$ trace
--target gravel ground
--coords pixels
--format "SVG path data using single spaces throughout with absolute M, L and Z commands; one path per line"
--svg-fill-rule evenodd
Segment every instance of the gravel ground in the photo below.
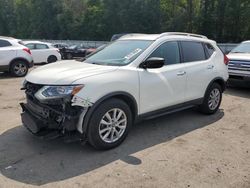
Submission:
M 32 187 L 36 186 L 47 187 L 82 187 L 86 188 L 101 187 L 191 187 L 246 188 L 250 188 L 250 88 L 230 87 L 225 93 L 220 111 L 216 114 L 211 116 L 205 116 L 193 110 L 188 110 L 141 123 L 134 126 L 125 142 L 118 148 L 108 151 L 97 151 L 86 145 L 82 146 L 78 143 L 66 144 L 61 140 L 45 141 L 32 136 L 26 129 L 21 126 L 19 102 L 25 100 L 23 92 L 19 90 L 22 79 L 12 78 L 0 73 L 0 173 L 0 188 L 13 187 Z

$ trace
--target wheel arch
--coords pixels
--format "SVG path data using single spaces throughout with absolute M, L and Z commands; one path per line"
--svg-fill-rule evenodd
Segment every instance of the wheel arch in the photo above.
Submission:
M 90 119 L 93 113 L 99 105 L 100 105 L 104 102 L 110 99 L 114 98 L 119 99 L 125 102 L 130 108 L 133 116 L 133 120 L 135 120 L 137 118 L 138 114 L 138 105 L 135 98 L 130 94 L 126 92 L 120 91 L 122 92 L 113 92 L 109 94 L 108 94 L 101 98 L 96 102 L 94 104 L 92 107 L 90 107 L 84 118 L 83 125 L 83 127 L 82 128 L 84 133 L 86 133 L 88 128 Z
M 209 84 L 207 88 L 204 96 L 205 96 L 208 90 L 212 85 L 212 84 L 216 83 L 220 85 L 222 89 L 222 92 L 224 92 L 226 88 L 226 81 L 221 77 L 217 77 L 213 79 Z
M 52 54 L 53 55 L 49 55 L 47 58 L 47 63 L 48 63 L 50 58 L 52 58 L 52 57 L 56 59 L 56 62 L 58 60 L 57 56 Z
M 19 58 L 15 58 L 12 60 L 11 61 L 9 64 L 9 71 L 10 71 L 12 64 L 16 62 L 17 61 L 22 61 L 27 64 L 28 67 L 29 65 L 29 61 L 28 60 L 24 58 L 18 57 Z

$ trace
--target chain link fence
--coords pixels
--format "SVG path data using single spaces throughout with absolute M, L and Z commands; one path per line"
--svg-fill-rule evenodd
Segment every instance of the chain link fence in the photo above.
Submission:
M 46 42 L 54 44 L 66 44 L 70 46 L 73 45 L 79 45 L 81 44 L 87 48 L 97 48 L 101 46 L 109 43 L 109 41 L 89 41 L 73 40 L 40 40 L 38 41 Z M 228 53 L 239 44 L 231 43 L 218 43 L 218 45 L 224 53 Z
M 70 46 L 75 45 L 80 45 L 80 44 L 86 47 L 87 48 L 97 48 L 110 42 L 106 41 L 88 41 L 72 40 L 31 40 L 34 41 L 39 41 L 55 44 L 66 44 Z M 25 41 L 32 41 L 30 40 L 22 39 Z

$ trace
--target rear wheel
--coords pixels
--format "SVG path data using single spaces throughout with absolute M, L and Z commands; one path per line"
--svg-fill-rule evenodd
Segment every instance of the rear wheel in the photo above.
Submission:
M 57 61 L 57 57 L 55 56 L 49 56 L 47 60 L 47 63 L 52 63 Z
M 128 134 L 130 128 L 132 124 L 132 116 L 131 111 L 129 107 L 126 103 L 121 100 L 117 99 L 113 99 L 104 102 L 96 109 L 92 116 L 90 120 L 88 131 L 88 140 L 91 145 L 97 149 L 104 150 L 110 149 L 116 147 L 122 143 Z
M 16 61 L 11 64 L 10 71 L 11 74 L 16 77 L 21 77 L 25 76 L 28 72 L 28 67 L 27 63 L 21 60 L 17 60 L 19 61 Z
M 222 90 L 221 86 L 217 83 L 213 83 L 211 87 L 207 90 L 203 103 L 200 107 L 200 111 L 203 113 L 208 114 L 213 114 L 217 112 L 220 106 L 222 99 Z

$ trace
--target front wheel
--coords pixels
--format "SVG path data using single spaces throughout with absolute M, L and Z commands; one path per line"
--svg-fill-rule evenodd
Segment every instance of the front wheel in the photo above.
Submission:
M 205 97 L 203 103 L 200 107 L 200 111 L 203 113 L 208 114 L 213 114 L 217 112 L 220 106 L 222 99 L 222 89 L 220 85 L 216 83 L 213 83 L 209 89 L 207 91 L 205 95 Z
M 117 99 L 112 99 L 104 102 L 95 110 L 90 120 L 88 131 L 88 140 L 91 145 L 97 149 L 104 150 L 111 149 L 121 144 L 124 140 L 128 134 L 130 128 L 132 124 L 132 116 L 131 111 L 129 107 L 126 103 L 121 100 Z

